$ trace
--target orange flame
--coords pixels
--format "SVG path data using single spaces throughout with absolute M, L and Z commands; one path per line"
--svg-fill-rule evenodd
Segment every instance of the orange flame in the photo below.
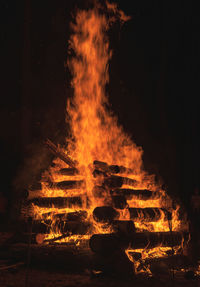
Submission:
M 88 219 L 93 223 L 93 228 L 89 233 L 100 232 L 111 232 L 110 228 L 105 229 L 93 221 L 92 214 L 95 207 L 100 206 L 104 204 L 104 200 L 109 198 L 109 193 L 106 193 L 103 200 L 97 197 L 93 190 L 95 184 L 95 180 L 92 174 L 93 169 L 92 164 L 94 160 L 104 161 L 109 165 L 113 164 L 126 167 L 133 171 L 127 175 L 128 177 L 136 180 L 136 184 L 133 188 L 126 184 L 121 188 L 144 189 L 150 189 L 155 192 L 156 196 L 150 200 L 144 200 L 136 198 L 128 201 L 128 207 L 163 207 L 171 208 L 172 203 L 170 199 L 162 189 L 154 182 L 154 178 L 146 173 L 142 168 L 143 164 L 142 159 L 143 149 L 137 146 L 118 123 L 116 117 L 107 110 L 106 106 L 108 102 L 105 91 L 105 87 L 109 80 L 108 69 L 108 64 L 112 54 L 109 48 L 109 42 L 106 34 L 110 24 L 114 18 L 110 20 L 103 14 L 99 12 L 99 8 L 85 11 L 78 11 L 75 20 L 75 24 L 72 24 L 73 33 L 69 41 L 70 49 L 75 56 L 71 57 L 68 63 L 73 77 L 72 81 L 72 85 L 74 92 L 74 97 L 67 102 L 67 112 L 69 116 L 67 119 L 70 123 L 72 137 L 65 139 L 68 145 L 67 150 L 63 150 L 64 153 L 68 154 L 78 163 L 77 168 L 81 173 L 75 177 L 70 176 L 58 175 L 57 171 L 61 168 L 67 166 L 60 159 L 55 160 L 56 166 L 49 170 L 53 182 L 58 182 L 64 180 L 85 179 L 85 186 L 78 190 L 72 190 L 68 191 L 67 196 L 84 195 L 89 199 L 89 205 L 85 202 L 83 209 L 88 211 L 89 216 Z M 156 222 L 145 223 L 141 217 L 135 224 L 138 231 L 144 230 L 153 231 L 169 231 L 168 221 L 164 221 L 164 215 L 161 215 L 160 221 Z M 65 191 L 58 189 L 49 188 L 47 183 L 43 182 L 43 187 L 41 196 L 49 197 L 60 196 L 65 196 Z M 116 4 L 111 4 L 107 2 L 107 9 L 115 13 L 122 22 L 129 20 L 130 18 L 117 8 Z M 54 213 L 58 212 L 55 207 L 45 209 L 34 206 L 34 211 L 38 218 L 43 218 L 43 214 L 50 211 Z M 178 206 L 173 212 L 172 230 L 180 230 L 180 222 L 178 219 Z M 120 214 L 120 220 L 126 220 L 130 218 L 126 208 Z M 51 234 L 46 238 L 54 238 L 59 231 L 53 228 Z M 67 212 L 77 210 L 72 207 L 61 210 Z M 162 253 L 162 247 L 158 247 L 157 253 Z M 149 251 L 146 250 L 142 252 L 146 255 Z M 75 236 L 73 238 L 77 239 L 79 237 Z M 49 177 L 49 174 L 43 177 Z M 122 175 L 126 176 L 126 172 Z

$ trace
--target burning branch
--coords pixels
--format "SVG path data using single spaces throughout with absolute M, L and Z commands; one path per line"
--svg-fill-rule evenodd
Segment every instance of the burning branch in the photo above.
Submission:
M 58 157 L 63 161 L 68 164 L 71 168 L 76 168 L 77 164 L 78 163 L 74 161 L 68 156 L 58 147 L 51 141 L 48 138 L 45 142 L 46 145 L 52 153 Z

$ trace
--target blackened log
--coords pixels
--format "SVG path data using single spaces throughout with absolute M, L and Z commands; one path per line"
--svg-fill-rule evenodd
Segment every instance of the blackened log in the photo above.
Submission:
M 129 246 L 130 249 L 144 249 L 142 248 L 151 249 L 159 246 L 166 247 L 171 247 L 181 245 L 182 241 L 188 239 L 188 233 L 174 232 L 142 232 L 140 233 L 136 233 L 132 236 L 130 237 Z
M 71 158 L 69 157 L 60 149 L 52 142 L 48 139 L 47 139 L 45 143 L 51 152 L 62 160 L 70 166 L 70 167 L 75 168 L 77 164 L 77 162 L 72 160 L 73 159 L 69 159 Z
M 42 190 L 36 190 L 32 191 L 30 190 L 28 191 L 27 192 L 27 197 L 25 197 L 29 200 L 33 199 L 34 198 L 38 198 L 42 196 L 43 194 Z
M 112 173 L 116 174 L 121 173 L 129 173 L 127 174 L 133 173 L 133 170 L 129 168 L 123 167 L 125 166 L 113 165 L 108 165 L 107 163 L 95 160 L 93 163 L 93 164 L 96 170 L 97 169 L 107 173 Z
M 81 197 L 42 197 L 40 198 L 35 198 L 31 200 L 28 201 L 28 203 L 32 203 L 40 207 L 51 207 L 53 206 L 58 208 L 73 207 L 73 206 L 82 207 L 82 201 Z
M 181 245 L 182 240 L 187 240 L 189 234 L 183 234 L 180 232 L 142 232 L 140 233 L 134 233 L 127 237 L 120 236 L 116 234 L 96 234 L 91 237 L 89 242 L 91 250 L 94 252 L 103 254 L 107 253 L 111 253 L 118 249 L 142 249 L 146 248 L 147 249 L 151 249 L 159 246 L 166 247 L 171 247 Z
M 77 181 L 79 180 L 75 181 L 64 181 L 53 183 L 51 183 L 51 187 L 54 188 L 65 190 L 66 189 L 74 189 L 84 187 L 84 181 L 82 180 Z
M 102 254 L 103 255 L 112 253 L 117 251 L 115 250 L 124 250 L 128 248 L 129 241 L 127 237 L 123 237 L 116 234 L 95 234 L 90 238 L 89 243 L 89 245 L 92 251 L 96 253 Z
M 164 220 L 169 220 L 171 217 L 171 213 L 164 209 L 160 208 L 129 208 L 130 219 L 134 221 L 139 221 L 143 220 L 145 222 L 155 222 L 159 220 L 164 213 Z M 102 206 L 100 207 L 96 207 L 93 212 L 94 219 L 97 221 L 102 222 L 109 222 L 119 217 L 119 212 L 114 209 L 113 207 L 109 206 Z
M 86 234 L 91 226 L 91 224 L 87 222 L 67 221 L 59 221 L 61 220 L 55 221 L 52 225 L 52 221 L 50 220 L 45 220 L 41 222 L 40 220 L 34 220 L 32 224 L 32 232 L 37 234 L 39 233 L 44 234 L 48 234 L 53 229 L 59 230 L 60 233 L 66 233 L 68 232 L 70 234 L 75 235 L 79 234 L 82 235 Z M 23 232 L 28 232 L 28 224 L 25 222 L 21 222 L 21 230 L 25 231 Z
M 130 200 L 134 198 L 137 199 L 143 200 L 147 200 L 153 197 L 154 196 L 154 192 L 149 190 L 142 190 L 126 189 L 115 189 L 110 191 L 111 195 L 122 195 L 128 200 Z
M 71 176 L 79 174 L 79 171 L 75 168 L 63 168 L 58 171 L 57 172 L 57 173 L 62 175 Z
M 93 163 L 93 164 L 95 168 L 96 169 L 100 170 L 104 172 L 108 172 L 109 170 L 109 168 L 107 167 L 109 167 L 107 163 L 100 161 L 95 160 Z
M 123 184 L 133 186 L 135 186 L 137 182 L 136 180 L 124 177 L 117 176 L 113 175 L 112 175 L 109 177 L 104 179 L 103 185 L 108 188 L 114 189 L 115 188 L 120 188 Z
M 129 168 L 127 168 L 123 166 L 114 165 L 110 165 L 109 167 L 109 171 L 112 173 L 118 174 L 119 173 L 124 173 L 129 174 L 133 173 L 133 170 Z
M 93 211 L 93 216 L 95 220 L 95 221 L 100 222 L 110 222 L 114 220 L 119 218 L 120 215 L 118 211 L 117 211 L 113 208 L 109 206 L 102 206 L 100 207 L 96 207 Z
M 160 220 L 163 214 L 164 214 L 163 220 L 169 220 L 170 217 L 171 219 L 171 213 L 165 209 L 161 208 L 129 208 L 130 218 L 131 219 L 135 221 L 142 220 L 146 222 L 155 222 Z
M 35 182 L 35 183 L 31 185 L 28 189 L 31 191 L 35 191 L 43 189 L 42 188 L 42 184 L 39 182 Z
M 93 174 L 94 178 L 96 178 L 100 176 L 107 177 L 108 177 L 108 174 L 107 173 L 100 170 L 95 169 L 92 174 Z
M 80 272 L 88 269 L 88 270 L 93 268 L 92 264 L 95 254 L 91 251 L 89 247 L 84 245 L 80 242 L 80 248 L 76 246 L 77 245 L 72 243 L 68 244 L 67 243 L 63 244 L 44 244 L 40 245 L 36 244 L 32 244 L 31 249 L 31 266 L 37 267 L 39 266 L 44 267 L 51 267 L 51 270 L 61 270 L 69 272 Z M 26 262 L 27 256 L 27 244 L 11 244 L 13 245 L 8 245 L 4 247 L 0 247 L 1 257 L 7 259 L 17 262 L 21 261 Z
M 61 220 L 78 221 L 84 221 L 87 217 L 87 211 L 81 210 L 80 211 L 65 213 L 58 213 L 50 212 L 42 214 L 42 218 L 44 219 L 48 219 L 49 218 L 55 220 L 59 219 Z
M 124 209 L 127 205 L 127 203 L 125 197 L 122 195 L 123 196 L 119 195 L 115 195 L 117 196 L 112 196 L 112 198 L 113 206 L 118 209 Z
M 133 233 L 134 233 L 136 229 L 135 228 L 134 222 L 130 220 L 114 220 L 111 224 L 113 227 L 114 232 L 119 234 L 119 236 L 129 236 Z

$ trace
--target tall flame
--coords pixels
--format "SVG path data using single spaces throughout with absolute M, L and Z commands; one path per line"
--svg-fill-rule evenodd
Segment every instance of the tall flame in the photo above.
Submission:
M 68 191 L 67 196 L 73 196 L 77 194 L 86 197 L 84 209 L 89 213 L 88 219 L 93 223 L 93 229 L 89 233 L 98 232 L 110 232 L 110 230 L 101 229 L 101 226 L 95 223 L 92 217 L 92 213 L 95 207 L 103 205 L 109 194 L 105 194 L 104 199 L 98 198 L 93 190 L 96 182 L 92 174 L 93 169 L 92 164 L 95 160 L 106 162 L 109 166 L 113 164 L 127 167 L 131 172 L 128 177 L 137 180 L 134 189 L 149 189 L 155 192 L 156 196 L 150 200 L 146 201 L 138 199 L 127 200 L 130 207 L 172 207 L 172 202 L 165 192 L 154 181 L 154 177 L 147 174 L 143 169 L 142 156 L 143 152 L 141 147 L 136 146 L 128 134 L 124 132 L 122 127 L 118 123 L 116 117 L 107 109 L 108 101 L 106 94 L 106 86 L 109 80 L 108 67 L 112 54 L 109 48 L 109 42 L 106 34 L 111 23 L 118 17 L 124 22 L 130 19 L 122 11 L 118 10 L 116 5 L 107 3 L 107 9 L 113 13 L 112 17 L 109 19 L 101 10 L 100 6 L 90 10 L 78 11 L 75 19 L 75 23 L 71 25 L 73 33 L 69 42 L 70 50 L 72 55 L 68 62 L 72 75 L 72 85 L 74 93 L 73 98 L 68 100 L 67 105 L 67 119 L 70 123 L 71 131 L 71 138 L 66 138 L 67 146 L 67 150 L 62 150 L 67 154 L 76 162 L 80 174 L 72 177 L 67 176 L 67 180 L 84 179 L 85 185 L 81 189 Z M 139 216 L 140 221 L 135 223 L 137 230 L 162 231 L 169 231 L 169 227 L 168 222 L 164 220 L 164 212 L 159 221 L 145 224 Z M 53 182 L 58 182 L 66 179 L 64 175 L 59 175 L 55 172 L 60 168 L 65 166 L 61 160 L 55 159 L 56 167 L 50 168 L 47 177 L 51 174 L 51 178 Z M 48 197 L 65 196 L 65 191 L 57 189 L 52 190 L 44 181 L 42 184 L 42 196 Z M 34 210 L 36 214 L 43 218 L 42 214 L 50 212 L 54 214 L 57 212 L 56 208 L 37 208 L 35 205 Z M 173 212 L 172 230 L 180 230 L 180 222 L 177 216 L 178 206 Z M 120 212 L 120 220 L 130 219 L 126 209 Z M 59 210 L 64 213 L 75 209 L 72 208 L 68 209 Z M 52 229 L 53 236 L 60 230 Z M 123 185 L 122 188 L 130 188 L 129 186 Z M 78 238 L 74 235 L 73 239 Z

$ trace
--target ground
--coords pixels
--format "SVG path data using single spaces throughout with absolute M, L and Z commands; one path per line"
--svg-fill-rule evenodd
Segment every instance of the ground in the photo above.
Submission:
M 172 274 L 168 275 L 164 275 L 156 277 L 148 277 L 143 275 L 139 275 L 134 278 L 129 280 L 103 277 L 102 278 L 91 276 L 90 272 L 86 270 L 83 274 L 66 274 L 62 272 L 52 272 L 46 270 L 32 269 L 29 270 L 28 280 L 28 284 L 26 286 L 26 268 L 20 266 L 19 268 L 0 271 L 0 286 L 3 287 L 73 287 L 77 286 L 86 287 L 115 287 L 132 287 L 130 286 L 139 287 L 180 287 L 184 287 L 188 286 L 195 287 L 200 287 L 200 279 L 197 278 L 193 279 L 184 279 L 184 272 L 175 274 L 174 278 L 173 280 Z

